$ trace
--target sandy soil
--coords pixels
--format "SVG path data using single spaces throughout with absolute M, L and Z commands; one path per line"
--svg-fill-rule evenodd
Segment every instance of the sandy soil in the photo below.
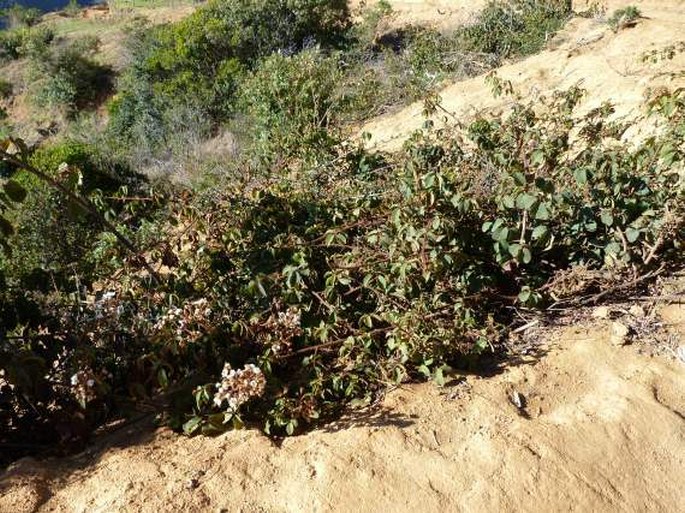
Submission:
M 449 30 L 461 24 L 466 23 L 486 4 L 488 0 L 387 0 L 392 8 L 392 15 L 388 21 L 388 28 L 399 27 L 409 24 L 418 24 L 431 26 L 443 30 Z M 358 12 L 364 7 L 371 7 L 378 3 L 378 0 L 352 0 L 350 4 L 353 12 Z
M 515 63 L 503 66 L 497 72 L 502 79 L 509 80 L 524 97 L 531 98 L 580 83 L 590 93 L 582 107 L 587 110 L 598 106 L 605 100 L 615 104 L 618 117 L 634 118 L 641 113 L 645 95 L 648 90 L 663 86 L 671 88 L 685 85 L 685 79 L 672 80 L 669 72 L 685 69 L 685 54 L 681 54 L 673 60 L 654 64 L 642 62 L 641 57 L 645 52 L 684 40 L 685 18 L 685 0 L 645 0 L 641 1 L 611 0 L 606 3 L 608 16 L 617 8 L 637 4 L 644 16 L 635 27 L 613 32 L 603 19 L 575 18 L 548 43 L 549 50 Z M 454 118 L 464 121 L 481 112 L 501 110 L 512 101 L 508 98 L 494 98 L 484 82 L 483 76 L 446 86 L 440 93 L 442 105 Z M 425 121 L 422 102 L 418 102 L 402 110 L 373 120 L 360 130 L 371 134 L 370 146 L 388 150 L 397 150 L 409 134 L 421 127 Z M 437 126 L 452 121 L 452 117 L 441 114 L 434 119 Z M 576 2 L 578 10 L 586 9 L 585 2 Z M 633 129 L 625 137 L 636 137 Z
M 547 337 L 554 343 L 537 344 L 535 352 L 490 377 L 469 376 L 441 389 L 429 384 L 403 387 L 390 393 L 380 407 L 342 420 L 326 429 L 284 441 L 279 448 L 256 431 L 233 432 L 214 438 L 182 438 L 165 430 L 149 431 L 138 425 L 106 438 L 81 456 L 39 463 L 29 459 L 18 461 L 0 480 L 0 512 L 226 511 L 247 512 L 405 512 L 576 511 L 677 512 L 685 501 L 685 363 L 640 355 L 636 346 L 612 346 L 610 319 L 585 329 L 566 328 Z M 667 317 L 672 328 L 685 335 L 685 305 L 669 306 Z M 516 392 L 526 405 L 519 409 L 511 399 Z

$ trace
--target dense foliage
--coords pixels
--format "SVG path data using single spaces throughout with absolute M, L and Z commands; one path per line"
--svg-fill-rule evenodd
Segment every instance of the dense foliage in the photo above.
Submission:
M 303 48 L 318 44 L 326 47 L 339 45 L 349 22 L 347 2 L 343 0 L 212 0 L 207 6 L 177 24 L 151 28 L 145 26 L 135 31 L 130 41 L 131 65 L 121 80 L 119 94 L 111 104 L 112 128 L 118 137 L 128 140 L 144 141 L 151 149 L 162 145 L 179 117 L 186 118 L 194 113 L 217 122 L 224 120 L 235 110 L 235 96 L 242 74 L 253 67 L 258 60 L 275 52 L 294 54 Z
M 56 45 L 45 43 L 34 44 L 23 50 L 29 59 L 28 70 L 28 78 L 32 83 L 32 97 L 37 106 L 62 110 L 67 114 L 95 106 L 98 100 L 110 93 L 111 71 L 108 67 L 96 63 L 93 59 L 99 44 L 97 38 L 87 37 Z

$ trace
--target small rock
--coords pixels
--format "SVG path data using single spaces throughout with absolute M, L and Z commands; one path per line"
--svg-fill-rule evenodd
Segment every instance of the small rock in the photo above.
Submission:
M 188 490 L 192 490 L 197 488 L 199 485 L 199 480 L 195 478 L 193 478 L 186 481 L 185 486 Z
M 610 316 L 611 312 L 609 308 L 605 306 L 601 306 L 594 309 L 593 313 L 592 311 L 592 316 L 597 319 L 608 319 Z
M 629 312 L 631 315 L 637 318 L 642 318 L 646 315 L 645 311 L 643 307 L 639 305 L 634 305 L 630 307 Z
M 611 344 L 617 346 L 622 346 L 626 344 L 630 329 L 622 323 L 615 320 L 612 324 L 610 339 Z
M 521 409 L 525 407 L 525 400 L 524 396 L 517 391 L 513 391 L 510 398 L 511 402 L 519 409 Z

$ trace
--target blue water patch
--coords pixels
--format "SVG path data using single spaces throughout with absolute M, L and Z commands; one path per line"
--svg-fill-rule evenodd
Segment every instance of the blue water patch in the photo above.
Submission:
M 0 0 L 0 9 L 4 9 L 13 5 L 18 4 L 26 7 L 37 8 L 45 12 L 50 12 L 62 10 L 69 5 L 69 0 Z M 101 3 L 105 0 L 78 0 L 78 4 L 82 6 L 87 6 Z M 0 31 L 7 26 L 4 18 L 0 17 Z
M 16 3 L 17 4 L 28 7 L 35 7 L 40 9 L 45 12 L 55 11 L 64 9 L 69 4 L 69 0 L 0 0 L 0 8 L 8 7 Z M 102 0 L 79 0 L 78 3 L 83 6 L 92 5 L 102 3 Z

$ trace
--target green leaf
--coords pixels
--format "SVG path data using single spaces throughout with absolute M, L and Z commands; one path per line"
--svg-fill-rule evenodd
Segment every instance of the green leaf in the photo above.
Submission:
M 13 201 L 17 203 L 20 203 L 24 201 L 27 195 L 26 189 L 17 182 L 13 180 L 8 180 L 4 186 L 4 190 L 8 197 Z
M 609 227 L 613 225 L 614 221 L 614 219 L 612 213 L 608 211 L 603 211 L 601 214 L 601 221 L 605 226 Z
M 625 231 L 626 239 L 627 239 L 629 243 L 633 243 L 639 239 L 641 231 L 633 227 L 628 227 Z
M 530 264 L 532 260 L 532 254 L 529 248 L 524 248 L 523 251 L 523 255 L 522 259 L 524 264 Z
M 605 252 L 610 255 L 617 255 L 621 252 L 622 248 L 621 245 L 615 242 L 610 242 L 605 248 Z
M 538 225 L 540 226 L 536 226 L 532 233 L 532 239 L 534 240 L 545 239 L 549 233 L 549 229 L 548 227 L 543 225 Z
M 540 220 L 549 220 L 551 217 L 551 212 L 549 208 L 548 204 L 543 202 L 539 205 L 535 215 L 535 219 Z
M 579 168 L 575 170 L 574 171 L 574 176 L 576 180 L 576 182 L 580 185 L 584 185 L 587 183 L 588 179 L 586 170 L 583 168 Z
M 418 367 L 418 371 L 423 375 L 428 378 L 431 375 L 430 370 L 427 365 L 423 364 L 422 365 Z
M 524 287 L 520 292 L 518 295 L 518 301 L 525 304 L 530 298 L 532 294 L 532 290 L 528 287 Z
M 444 386 L 446 381 L 444 375 L 443 367 L 438 367 L 435 371 L 432 377 L 433 381 L 440 387 Z
M 166 370 L 162 367 L 158 368 L 157 376 L 159 384 L 162 388 L 167 388 L 169 384 L 168 376 Z
M 511 244 L 508 249 L 508 250 L 512 257 L 518 259 L 521 253 L 523 248 L 521 244 Z
M 529 210 L 537 202 L 537 198 L 531 194 L 522 193 L 517 197 L 516 202 L 517 207 L 524 210 Z
M 183 424 L 182 428 L 184 433 L 187 435 L 192 435 L 196 433 L 200 427 L 202 422 L 202 418 L 195 416 Z
M 585 224 L 585 228 L 588 232 L 593 233 L 597 231 L 598 227 L 597 223 L 594 221 L 589 221 L 589 222 Z
M 532 152 L 530 157 L 530 161 L 533 166 L 538 166 L 544 163 L 545 159 L 545 155 L 543 150 L 539 149 L 537 149 Z
M 509 229 L 505 227 L 503 227 L 493 232 L 492 236 L 494 241 L 500 242 L 507 241 L 509 236 Z
M 285 429 L 286 433 L 290 436 L 293 435 L 293 434 L 295 430 L 295 426 L 294 421 L 291 421 L 287 423 Z
M 520 172 L 516 172 L 512 175 L 514 179 L 516 184 L 520 186 L 526 185 L 527 181 L 525 175 Z

